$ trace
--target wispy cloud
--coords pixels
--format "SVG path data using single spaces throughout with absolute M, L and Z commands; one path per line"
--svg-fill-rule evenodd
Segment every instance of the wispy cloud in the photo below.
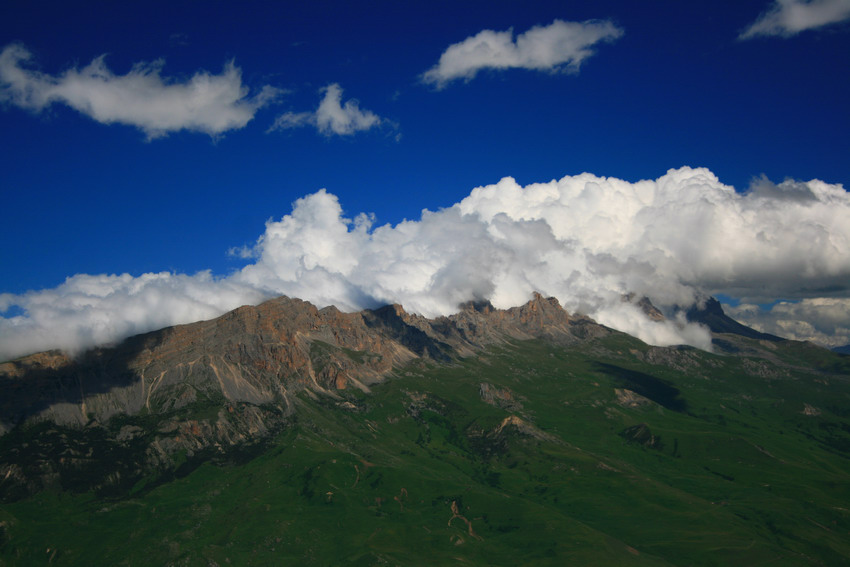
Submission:
M 516 68 L 553 72 L 562 71 L 577 72 L 582 62 L 594 53 L 592 47 L 600 42 L 616 40 L 623 35 L 623 30 L 609 21 L 568 22 L 556 20 L 548 26 L 537 26 L 517 36 L 514 42 L 512 29 L 501 32 L 486 30 L 448 47 L 441 55 L 438 63 L 422 75 L 422 80 L 440 89 L 456 79 L 472 80 L 479 71 L 486 69 L 502 70 Z
M 242 84 L 241 71 L 233 61 L 226 63 L 221 73 L 216 75 L 201 70 L 184 82 L 161 76 L 164 62 L 138 63 L 125 75 L 116 75 L 107 67 L 104 54 L 81 69 L 72 68 L 58 75 L 52 75 L 28 68 L 33 56 L 28 49 L 18 43 L 5 46 L 0 56 L 0 101 L 39 113 L 53 104 L 64 104 L 97 121 L 106 124 L 119 123 L 139 128 L 151 139 L 182 130 L 202 132 L 213 136 L 244 127 L 258 110 L 279 96 L 281 91 L 268 85 L 251 97 L 248 88 Z
M 707 348 L 710 340 L 705 329 L 674 319 L 659 323 L 648 319 L 638 307 L 621 299 L 626 292 L 648 297 L 661 308 L 690 304 L 703 293 L 724 293 L 753 304 L 776 298 L 812 300 L 793 304 L 807 306 L 827 296 L 842 298 L 841 308 L 822 302 L 818 310 L 797 308 L 781 318 L 806 321 L 822 335 L 850 327 L 850 195 L 842 186 L 816 181 L 772 184 L 762 178 L 745 194 L 723 184 L 707 169 L 683 167 L 655 179 L 635 182 L 583 174 L 523 187 L 510 178 L 476 189 L 454 206 L 434 212 L 424 211 L 421 219 L 375 227 L 369 214 L 347 219 L 336 196 L 323 190 L 295 201 L 291 213 L 268 223 L 254 247 L 240 251 L 254 261 L 235 274 L 217 278 L 210 274 L 76 275 L 57 288 L 16 295 L 0 295 L 0 325 L 0 360 L 46 348 L 78 349 L 168 325 L 212 317 L 232 308 L 282 294 L 349 311 L 399 302 L 408 310 L 430 316 L 451 314 L 463 300 L 488 299 L 501 308 L 525 303 L 534 291 L 557 297 L 569 311 L 587 314 L 601 322 L 657 345 L 686 343 Z M 830 308 L 839 321 L 826 325 Z
M 357 100 L 351 98 L 342 104 L 343 89 L 336 82 L 325 87 L 320 91 L 324 95 L 316 111 L 295 113 L 288 112 L 278 117 L 268 131 L 282 130 L 307 126 L 313 126 L 321 133 L 327 136 L 336 135 L 351 135 L 359 131 L 365 131 L 381 125 L 385 121 L 372 111 L 361 109 Z
M 754 23 L 739 35 L 739 39 L 745 40 L 760 36 L 774 36 L 789 37 L 806 30 L 818 28 L 850 19 L 850 0 L 775 0 L 768 10 L 761 14 Z

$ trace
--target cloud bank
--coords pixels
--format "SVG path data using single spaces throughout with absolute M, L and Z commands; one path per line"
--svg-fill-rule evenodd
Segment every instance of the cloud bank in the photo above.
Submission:
M 0 319 L 0 360 L 28 353 L 57 348 L 75 353 L 95 345 L 108 344 L 132 335 L 176 324 L 213 318 L 240 305 L 261 302 L 266 297 L 260 292 L 223 279 L 215 279 L 208 271 L 189 276 L 164 272 L 146 274 L 136 277 L 129 275 L 74 275 L 56 288 L 29 292 L 20 295 L 0 294 L 0 314 L 13 305 L 26 309 L 26 314 Z
M 325 95 L 315 112 L 304 112 L 298 113 L 288 112 L 278 117 L 268 131 L 282 130 L 310 125 L 316 128 L 321 133 L 327 136 L 334 134 L 339 135 L 351 135 L 359 131 L 364 131 L 381 125 L 382 119 L 372 111 L 360 109 L 358 100 L 350 99 L 342 104 L 343 89 L 336 82 L 320 90 Z
M 821 298 L 804 299 L 797 302 L 782 301 L 765 310 L 754 304 L 740 304 L 734 307 L 725 306 L 724 310 L 731 316 L 739 321 L 760 331 L 796 340 L 811 341 L 832 348 L 850 344 L 850 299 L 825 297 Z
M 758 17 L 756 21 L 740 34 L 739 39 L 745 40 L 760 36 L 773 36 L 790 37 L 806 30 L 818 28 L 850 19 L 850 0 L 775 0 L 771 7 Z
M 587 314 L 603 323 L 658 345 L 685 343 L 709 349 L 710 339 L 706 329 L 673 317 L 661 323 L 650 320 L 635 304 L 622 300 L 625 293 L 645 296 L 662 309 L 691 304 L 704 293 L 722 293 L 755 301 L 762 297 L 809 300 L 795 305 L 813 305 L 827 296 L 850 298 L 850 194 L 841 186 L 818 181 L 773 183 L 761 178 L 743 195 L 723 184 L 707 169 L 682 167 L 657 178 L 633 183 L 586 173 L 522 187 L 511 177 L 476 189 L 454 206 L 437 211 L 423 210 L 420 219 L 376 227 L 368 214 L 346 217 L 337 198 L 323 189 L 296 201 L 290 214 L 268 224 L 254 246 L 245 251 L 253 261 L 235 274 L 217 278 L 207 272 L 191 275 L 162 273 L 133 276 L 76 275 L 55 289 L 0 296 L 0 314 L 14 306 L 24 314 L 0 318 L 0 360 L 47 348 L 79 349 L 159 327 L 211 317 L 238 306 L 282 294 L 349 311 L 400 302 L 406 309 L 431 317 L 456 312 L 459 302 L 488 299 L 502 309 L 527 302 L 534 291 L 558 298 L 568 311 Z M 823 315 L 807 319 L 823 335 L 850 325 L 844 320 L 830 324 Z
M 32 54 L 22 45 L 11 43 L 0 52 L 0 102 L 7 103 L 35 112 L 40 112 L 54 104 L 63 104 L 103 124 L 120 123 L 138 128 L 151 139 L 182 130 L 202 132 L 213 136 L 244 127 L 260 109 L 281 94 L 279 90 L 267 85 L 253 96 L 249 96 L 249 89 L 241 83 L 241 70 L 232 62 L 226 63 L 220 75 L 215 75 L 200 70 L 183 82 L 161 76 L 164 62 L 138 63 L 125 75 L 116 75 L 107 66 L 103 54 L 81 69 L 73 68 L 55 76 L 24 67 L 32 60 Z
M 441 55 L 438 63 L 422 75 L 422 80 L 440 89 L 456 79 L 472 80 L 479 71 L 486 69 L 502 70 L 516 68 L 553 72 L 562 71 L 577 72 L 582 62 L 594 53 L 592 48 L 596 43 L 614 41 L 623 35 L 623 30 L 608 21 L 567 22 L 556 20 L 548 26 L 536 26 L 514 38 L 512 30 L 500 32 L 485 30 L 447 48 Z

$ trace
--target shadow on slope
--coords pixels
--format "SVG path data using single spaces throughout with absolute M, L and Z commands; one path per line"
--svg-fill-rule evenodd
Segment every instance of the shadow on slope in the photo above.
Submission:
M 170 328 L 132 337 L 113 347 L 92 349 L 84 353 L 76 360 L 54 351 L 27 356 L 0 365 L 0 428 L 8 430 L 51 407 L 54 412 L 66 412 L 84 425 L 89 418 L 84 413 L 84 400 L 88 397 L 135 384 L 141 380 L 136 371 L 131 368 L 132 361 L 143 351 L 154 347 L 163 341 Z
M 668 409 L 683 413 L 687 411 L 687 401 L 681 397 L 679 390 L 666 381 L 645 373 L 602 362 L 595 362 L 594 366 L 596 370 L 611 376 L 622 388 L 628 389 L 642 396 L 651 400 Z

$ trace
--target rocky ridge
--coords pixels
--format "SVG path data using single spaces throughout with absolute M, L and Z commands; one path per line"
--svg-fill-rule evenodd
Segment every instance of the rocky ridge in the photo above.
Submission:
M 355 388 L 366 392 L 395 368 L 415 360 L 447 362 L 458 356 L 468 356 L 489 345 L 540 337 L 561 344 L 571 344 L 588 337 L 605 335 L 612 331 L 584 317 L 570 316 L 555 299 L 536 295 L 525 305 L 501 311 L 487 302 L 467 303 L 454 315 L 431 320 L 405 311 L 399 304 L 348 314 L 331 307 L 321 309 L 301 300 L 282 297 L 254 306 L 244 306 L 213 320 L 172 327 L 130 338 L 113 347 L 92 349 L 75 359 L 56 351 L 40 353 L 0 364 L 0 436 L 0 440 L 11 444 L 10 435 L 24 427 L 44 427 L 43 444 L 32 443 L 29 472 L 17 447 L 7 463 L 0 462 L 0 478 L 31 482 L 35 471 L 45 485 L 64 467 L 83 467 L 90 461 L 83 443 L 75 441 L 78 432 L 98 432 L 104 458 L 123 465 L 125 477 L 146 469 L 175 467 L 182 457 L 208 453 L 222 455 L 263 441 L 295 418 L 299 394 L 335 400 L 340 390 Z M 131 446 L 145 458 L 110 458 Z M 118 483 L 121 470 L 110 474 Z
M 93 349 L 76 358 L 52 350 L 0 364 L 0 499 L 28 494 L 50 485 L 72 486 L 79 481 L 83 490 L 133 486 L 139 479 L 179 471 L 188 461 L 225 460 L 260 448 L 298 418 L 298 407 L 306 396 L 343 410 L 358 411 L 349 389 L 365 392 L 401 367 L 410 364 L 447 363 L 476 354 L 490 346 L 532 339 L 565 346 L 583 343 L 604 358 L 627 356 L 672 370 L 703 375 L 700 363 L 693 348 L 651 348 L 608 351 L 592 340 L 616 333 L 588 318 L 567 313 L 556 300 L 536 294 L 527 304 L 501 311 L 487 302 L 466 302 L 455 315 L 430 319 L 406 312 L 399 304 L 349 314 L 332 307 L 320 309 L 305 301 L 282 297 L 254 306 L 244 306 L 212 320 L 172 327 L 132 337 L 114 346 Z M 774 354 L 775 343 L 759 334 L 754 341 L 711 303 L 707 308 L 688 315 L 712 323 L 716 351 L 742 358 L 743 369 L 752 375 L 787 371 Z M 479 391 L 482 401 L 507 411 L 521 410 L 524 402 L 508 390 L 481 381 Z M 641 388 L 616 391 L 619 405 L 632 408 L 648 402 Z M 650 316 L 663 317 L 646 299 L 638 303 Z
M 244 306 L 213 320 L 173 327 L 130 338 L 116 347 L 94 349 L 75 360 L 59 352 L 39 353 L 0 365 L 0 421 L 4 432 L 27 420 L 47 420 L 64 425 L 84 425 L 94 420 L 102 423 L 117 414 L 162 413 L 179 409 L 203 399 L 220 399 L 228 403 L 273 404 L 284 413 L 292 412 L 293 394 L 302 391 L 333 396 L 335 390 L 354 387 L 366 391 L 395 367 L 417 358 L 446 362 L 454 356 L 466 356 L 486 346 L 509 340 L 544 338 L 565 344 L 610 331 L 586 318 L 570 316 L 555 299 L 538 295 L 521 307 L 498 311 L 488 303 L 466 303 L 457 314 L 432 320 L 406 312 L 398 305 L 346 314 L 333 307 L 321 309 L 301 300 L 283 297 L 255 306 Z

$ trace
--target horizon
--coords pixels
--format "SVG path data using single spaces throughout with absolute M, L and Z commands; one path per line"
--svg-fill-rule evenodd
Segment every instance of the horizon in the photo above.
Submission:
M 656 3 L 651 11 L 625 0 L 584 3 L 377 3 L 369 11 L 348 3 L 258 4 L 131 3 L 72 6 L 13 0 L 0 7 L 0 185 L 7 209 L 0 227 L 0 359 L 51 348 L 84 348 L 164 326 L 210 318 L 240 305 L 282 294 L 346 310 L 392 301 L 423 315 L 446 314 L 465 300 L 489 300 L 499 308 L 524 303 L 533 291 L 557 298 L 569 312 L 581 312 L 653 344 L 706 344 L 705 332 L 680 320 L 653 326 L 622 294 L 645 295 L 662 308 L 707 294 L 719 297 L 727 314 L 756 330 L 833 347 L 850 344 L 850 148 L 846 102 L 850 97 L 850 0 Z

